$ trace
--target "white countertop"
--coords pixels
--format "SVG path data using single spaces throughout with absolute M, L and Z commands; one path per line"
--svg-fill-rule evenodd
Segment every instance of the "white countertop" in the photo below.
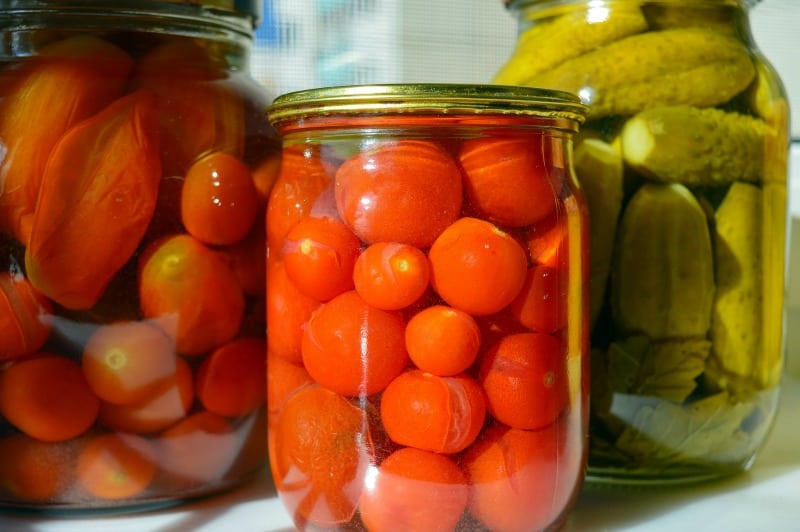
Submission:
M 758 531 L 783 532 L 800 530 L 800 400 L 800 379 L 786 375 L 777 419 L 766 445 L 751 471 L 725 480 L 698 486 L 657 490 L 605 489 L 586 487 L 566 525 L 565 531 L 672 531 L 676 530 L 742 532 Z M 96 530 L 186 532 L 273 532 L 293 530 L 291 519 L 277 498 L 270 477 L 266 473 L 262 477 L 232 492 L 169 509 L 129 516 L 65 519 L 0 515 L 0 531 L 89 532 Z

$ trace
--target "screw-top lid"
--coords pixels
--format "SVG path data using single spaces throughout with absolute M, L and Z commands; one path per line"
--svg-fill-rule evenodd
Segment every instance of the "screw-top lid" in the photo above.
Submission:
M 574 129 L 585 120 L 587 109 L 574 94 L 561 91 L 519 86 L 434 83 L 430 84 L 403 84 L 359 85 L 321 88 L 293 92 L 279 96 L 267 110 L 269 119 L 278 130 L 292 129 L 294 125 L 323 117 L 355 117 L 431 115 L 450 117 L 469 115 L 478 116 L 490 121 L 492 116 L 526 116 L 559 122 L 561 127 Z M 352 125 L 353 121 L 348 118 L 343 123 Z
M 244 17 L 250 19 L 252 29 L 260 24 L 263 14 L 263 0 L 0 0 L 0 12 L 6 11 L 35 13 L 45 10 L 56 10 L 66 13 L 80 11 L 89 9 L 108 12 L 125 12 L 138 13 L 171 9 L 189 12 L 206 12 L 210 15 Z

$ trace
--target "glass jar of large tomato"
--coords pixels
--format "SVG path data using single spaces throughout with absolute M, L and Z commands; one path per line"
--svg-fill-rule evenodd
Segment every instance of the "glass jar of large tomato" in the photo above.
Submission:
M 747 12 L 756 2 L 739 0 L 556 1 L 518 0 L 509 3 L 519 22 L 519 40 L 513 55 L 495 76 L 497 82 L 555 88 L 576 93 L 589 107 L 587 122 L 575 147 L 575 169 L 586 196 L 590 214 L 591 253 L 592 401 L 589 479 L 603 482 L 647 484 L 695 481 L 731 475 L 749 468 L 767 435 L 776 410 L 783 359 L 784 274 L 787 210 L 788 107 L 784 89 L 774 70 L 752 42 Z
M 266 381 L 264 216 L 269 186 L 277 174 L 280 143 L 262 110 L 273 100 L 248 74 L 249 49 L 262 4 L 256 2 L 92 0 L 0 1 L 0 31 L 4 43 L 0 68 L 0 506 L 66 511 L 144 508 L 215 492 L 243 482 L 266 465 Z
M 560 92 L 508 87 L 427 84 L 336 87 L 303 91 L 278 97 L 267 113 L 283 139 L 282 165 L 267 206 L 268 435 L 273 478 L 282 501 L 300 529 L 437 530 L 467 529 L 530 530 L 549 528 L 563 521 L 583 480 L 588 416 L 588 320 L 586 211 L 572 171 L 572 138 L 586 111 L 575 96 Z

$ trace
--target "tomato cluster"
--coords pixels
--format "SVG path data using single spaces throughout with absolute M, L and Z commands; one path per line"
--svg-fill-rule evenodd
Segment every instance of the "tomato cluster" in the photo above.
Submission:
M 267 206 L 268 419 L 271 467 L 279 494 L 300 528 L 335 527 L 376 530 L 444 530 L 467 526 L 504 530 L 540 530 L 557 521 L 581 481 L 585 408 L 583 301 L 583 213 L 561 156 L 564 139 L 540 130 L 534 133 L 410 140 L 380 137 L 358 143 L 332 139 L 310 143 L 284 142 L 282 167 Z
M 0 137 L 4 155 L 0 165 L 0 504 L 89 508 L 173 500 L 211 492 L 242 481 L 263 466 L 266 423 L 265 315 L 266 235 L 263 224 L 269 189 L 277 176 L 280 146 L 262 110 L 269 99 L 243 75 L 228 68 L 224 46 L 186 37 L 104 32 L 102 36 L 42 34 L 38 53 L 0 71 Z

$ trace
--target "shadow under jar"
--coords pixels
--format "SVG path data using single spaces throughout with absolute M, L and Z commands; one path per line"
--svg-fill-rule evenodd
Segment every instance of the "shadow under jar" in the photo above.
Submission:
M 337 87 L 280 95 L 267 111 L 284 144 L 281 170 L 269 200 L 267 214 L 268 429 L 271 468 L 278 493 L 298 528 L 364 530 L 547 529 L 563 523 L 583 481 L 588 417 L 588 318 L 586 209 L 572 170 L 572 140 L 586 109 L 569 93 L 510 87 L 428 84 Z
M 750 33 L 748 12 L 757 2 L 740 0 L 560 1 L 517 0 L 508 4 L 519 23 L 519 40 L 512 56 L 496 75 L 495 82 L 557 88 L 578 94 L 590 110 L 575 149 L 575 170 L 587 199 L 591 222 L 591 291 L 592 401 L 589 480 L 605 483 L 659 484 L 698 481 L 726 476 L 749 469 L 767 436 L 776 410 L 783 363 L 787 202 L 788 109 L 785 91 L 777 74 L 757 48 Z
M 48 511 L 129 511 L 170 504 L 229 488 L 249 479 L 266 464 L 266 381 L 264 216 L 269 188 L 277 173 L 280 145 L 262 110 L 273 100 L 248 74 L 249 49 L 262 7 L 258 2 L 237 2 L 235 7 L 220 7 L 220 2 L 38 0 L 27 2 L 0 1 L 0 319 L 0 506 Z

